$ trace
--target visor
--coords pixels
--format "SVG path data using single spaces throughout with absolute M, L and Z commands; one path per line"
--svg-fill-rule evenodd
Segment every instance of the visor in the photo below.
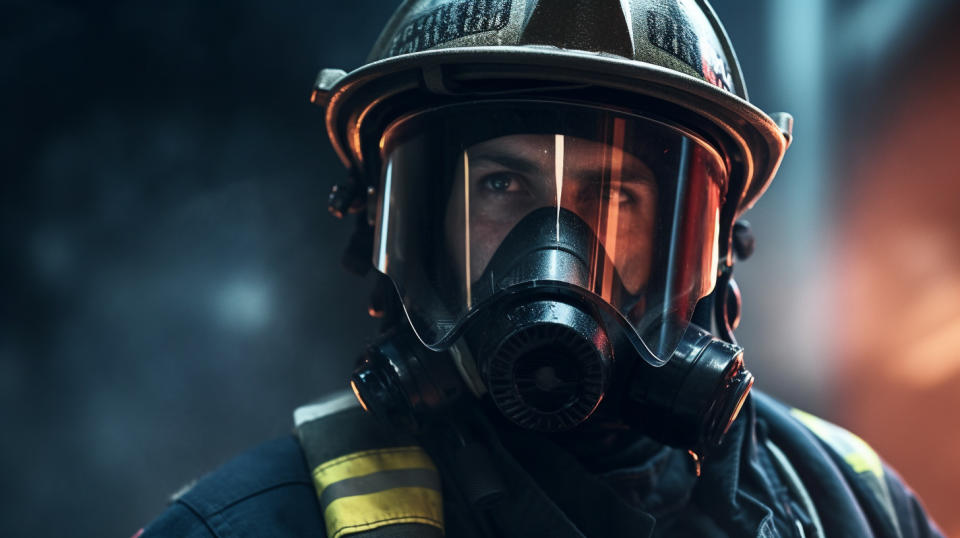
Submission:
M 650 363 L 667 361 L 689 323 L 697 301 L 711 292 L 716 281 L 719 211 L 726 187 L 727 170 L 719 154 L 702 140 L 681 129 L 656 120 L 595 107 L 559 103 L 504 101 L 455 105 L 413 114 L 391 124 L 380 139 L 382 174 L 373 258 L 375 267 L 393 280 L 414 330 L 425 345 L 438 351 L 451 345 L 469 319 L 494 301 L 524 289 L 577 296 L 602 309 L 605 322 L 616 323 Z

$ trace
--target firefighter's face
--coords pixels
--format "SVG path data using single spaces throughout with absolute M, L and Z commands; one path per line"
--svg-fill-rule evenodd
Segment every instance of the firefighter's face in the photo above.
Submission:
M 656 185 L 651 169 L 638 158 L 611 145 L 570 136 L 530 134 L 502 136 L 469 147 L 456 167 L 456 174 L 445 217 L 445 239 L 459 274 L 468 274 L 473 282 L 480 276 L 504 238 L 521 219 L 532 211 L 544 207 L 564 208 L 574 213 L 590 225 L 615 266 L 627 290 L 635 294 L 649 279 L 656 206 Z M 465 251 L 467 243 L 470 247 L 469 257 Z

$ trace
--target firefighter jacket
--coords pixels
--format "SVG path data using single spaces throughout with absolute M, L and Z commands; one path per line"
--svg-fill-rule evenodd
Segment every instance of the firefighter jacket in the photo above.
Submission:
M 433 439 L 407 437 L 388 431 L 360 409 L 352 395 L 337 395 L 295 412 L 296 434 L 262 444 L 229 462 L 171 501 L 166 512 L 140 532 L 142 537 L 384 537 L 651 537 L 670 536 L 745 537 L 913 538 L 943 536 L 928 518 L 916 497 L 862 440 L 843 429 L 754 391 L 719 449 L 697 463 L 686 452 L 647 443 L 637 451 L 625 450 L 626 459 L 597 467 L 548 437 L 497 426 L 488 420 L 436 434 Z

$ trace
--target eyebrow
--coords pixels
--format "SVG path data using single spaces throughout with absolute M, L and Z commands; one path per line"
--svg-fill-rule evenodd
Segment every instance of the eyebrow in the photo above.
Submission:
M 541 171 L 540 166 L 533 161 L 508 153 L 496 151 L 483 151 L 475 155 L 471 155 L 471 159 L 474 163 L 488 161 L 524 174 L 534 174 Z M 640 161 L 638 165 L 627 165 L 622 170 L 621 182 L 626 183 L 648 183 L 656 180 L 646 163 Z M 573 168 L 567 170 L 572 177 L 587 178 L 596 176 L 597 169 L 590 168 Z
M 540 171 L 540 167 L 534 162 L 524 158 L 509 154 L 500 152 L 482 152 L 477 155 L 470 156 L 474 162 L 483 161 L 489 161 L 522 173 L 528 174 L 532 174 Z

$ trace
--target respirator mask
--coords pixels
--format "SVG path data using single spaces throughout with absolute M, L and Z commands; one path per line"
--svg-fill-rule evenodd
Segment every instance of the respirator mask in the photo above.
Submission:
M 369 348 L 351 383 L 365 407 L 391 422 L 416 427 L 429 413 L 471 393 L 490 402 L 506 417 L 520 427 L 547 432 L 570 430 L 601 414 L 638 428 L 661 442 L 703 453 L 716 445 L 737 414 L 754 379 L 743 366 L 741 349 L 690 323 L 697 303 L 715 288 L 717 274 L 719 217 L 727 183 L 727 166 L 719 153 L 697 134 L 660 119 L 578 104 L 498 100 L 436 108 L 397 119 L 385 130 L 380 143 L 381 176 L 374 228 L 374 266 L 393 282 L 412 331 L 397 331 Z

